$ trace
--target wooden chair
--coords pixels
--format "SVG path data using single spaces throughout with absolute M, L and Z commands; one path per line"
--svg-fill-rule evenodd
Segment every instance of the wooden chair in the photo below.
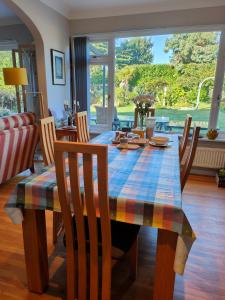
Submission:
M 55 162 L 54 157 L 54 143 L 57 139 L 54 117 L 46 117 L 48 118 L 40 119 L 40 139 L 44 162 L 44 163 L 47 167 Z M 62 227 L 62 218 L 61 213 L 55 212 L 53 212 L 53 243 L 55 244 L 57 241 L 58 235 L 60 234 Z M 71 132 L 71 137 L 74 138 L 74 134 L 75 133 Z M 70 133 L 66 132 L 66 137 Z
M 113 240 L 119 236 L 122 244 L 134 225 L 130 225 L 125 223 L 110 221 L 110 216 L 108 192 L 108 153 L 106 145 L 98 145 L 82 143 L 71 143 L 59 141 L 55 143 L 55 160 L 57 181 L 59 198 L 63 215 L 66 237 L 67 294 L 67 300 L 82 299 L 97 299 L 110 300 L 111 280 L 112 254 Z M 80 188 L 80 176 L 79 163 L 82 159 L 83 164 L 84 184 L 84 198 Z M 94 188 L 93 179 L 93 155 L 97 160 L 97 179 L 98 185 Z M 66 177 L 65 158 L 64 153 L 68 154 L 70 189 L 68 186 L 68 181 Z M 101 262 L 101 297 L 99 297 L 99 262 L 98 257 L 100 253 L 102 257 Z M 135 235 L 130 240 L 130 250 L 137 242 L 137 236 L 139 229 L 139 225 L 134 231 Z M 87 297 L 88 284 L 87 255 L 89 253 L 90 285 L 90 295 Z M 99 218 L 96 217 L 96 202 L 98 203 L 99 211 Z M 86 207 L 87 217 L 84 216 L 84 207 Z M 71 209 L 71 204 L 69 199 L 71 199 L 74 212 Z M 76 270 L 76 258 L 78 262 L 78 270 Z M 76 291 L 76 283 L 78 280 L 78 291 Z M 114 231 L 114 225 L 119 226 Z M 69 197 L 69 189 L 71 192 L 71 197 Z M 77 257 L 75 250 L 78 249 Z M 96 193 L 99 197 L 96 199 Z M 75 277 L 78 273 L 78 278 Z
M 182 193 L 187 180 L 190 173 L 195 156 L 198 141 L 201 127 L 195 127 L 193 131 L 192 141 L 191 142 L 187 157 L 181 171 L 181 187 Z
M 81 142 L 86 143 L 90 140 L 90 136 L 88 126 L 88 119 L 87 112 L 85 111 L 81 112 L 77 112 L 75 117 L 77 129 L 77 138 L 78 142 Z
M 180 162 L 182 161 L 186 148 L 189 136 L 191 125 L 192 120 L 192 116 L 188 115 L 185 121 L 184 129 L 182 139 L 179 146 L 179 152 Z
M 137 108 L 135 108 L 134 115 L 134 128 L 137 128 L 138 126 L 138 118 L 139 116 Z M 150 107 L 146 115 L 146 117 L 150 117 L 148 116 L 154 117 L 155 115 L 155 108 Z

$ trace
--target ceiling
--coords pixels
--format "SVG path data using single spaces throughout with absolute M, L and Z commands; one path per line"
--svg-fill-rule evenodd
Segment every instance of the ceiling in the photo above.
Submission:
M 225 5 L 225 0 L 39 0 L 54 9 L 63 15 L 70 19 L 77 19 L 90 18 L 112 16 L 133 14 L 151 12 L 164 11 L 197 8 L 219 6 Z
M 15 15 L 13 11 L 12 11 L 0 0 L 0 26 L 4 26 L 9 25 L 21 23 L 20 19 Z

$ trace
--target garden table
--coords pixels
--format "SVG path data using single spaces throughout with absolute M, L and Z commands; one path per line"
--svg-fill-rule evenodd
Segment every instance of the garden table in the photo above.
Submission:
M 160 300 L 173 299 L 175 273 L 183 274 L 185 264 L 188 254 L 195 239 L 195 235 L 182 208 L 180 182 L 178 135 L 168 135 L 170 139 L 170 146 L 166 148 L 160 148 L 149 146 L 135 150 L 118 150 L 111 142 L 114 132 L 106 132 L 93 139 L 90 143 L 108 144 L 109 199 L 111 219 L 138 225 L 156 227 L 158 231 L 154 288 L 154 300 Z M 47 288 L 49 279 L 45 216 L 45 210 L 60 211 L 54 165 L 38 175 L 33 175 L 21 181 L 17 186 L 16 190 L 7 203 L 5 210 L 14 222 L 23 224 L 23 233 L 28 285 L 30 292 L 42 293 Z

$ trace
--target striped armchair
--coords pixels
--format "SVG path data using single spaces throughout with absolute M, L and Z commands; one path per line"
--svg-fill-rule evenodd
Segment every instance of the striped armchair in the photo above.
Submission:
M 35 124 L 36 118 L 34 113 L 23 113 L 5 117 L 0 118 L 0 184 L 8 180 L 23 171 L 30 168 L 32 171 L 33 165 L 33 159 L 36 147 L 39 139 L 38 126 Z

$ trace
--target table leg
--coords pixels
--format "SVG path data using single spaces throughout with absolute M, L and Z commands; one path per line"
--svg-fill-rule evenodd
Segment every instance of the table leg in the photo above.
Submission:
M 172 300 L 173 298 L 174 286 L 175 280 L 174 263 L 178 234 L 167 230 L 158 229 L 157 249 L 156 258 L 156 263 L 154 287 L 153 300 Z
M 23 231 L 24 247 L 25 257 L 27 276 L 27 280 L 29 291 L 37 293 L 43 293 L 47 289 L 48 285 L 49 277 L 48 261 L 47 244 L 46 233 L 45 210 L 39 210 L 25 209 L 24 212 Z

